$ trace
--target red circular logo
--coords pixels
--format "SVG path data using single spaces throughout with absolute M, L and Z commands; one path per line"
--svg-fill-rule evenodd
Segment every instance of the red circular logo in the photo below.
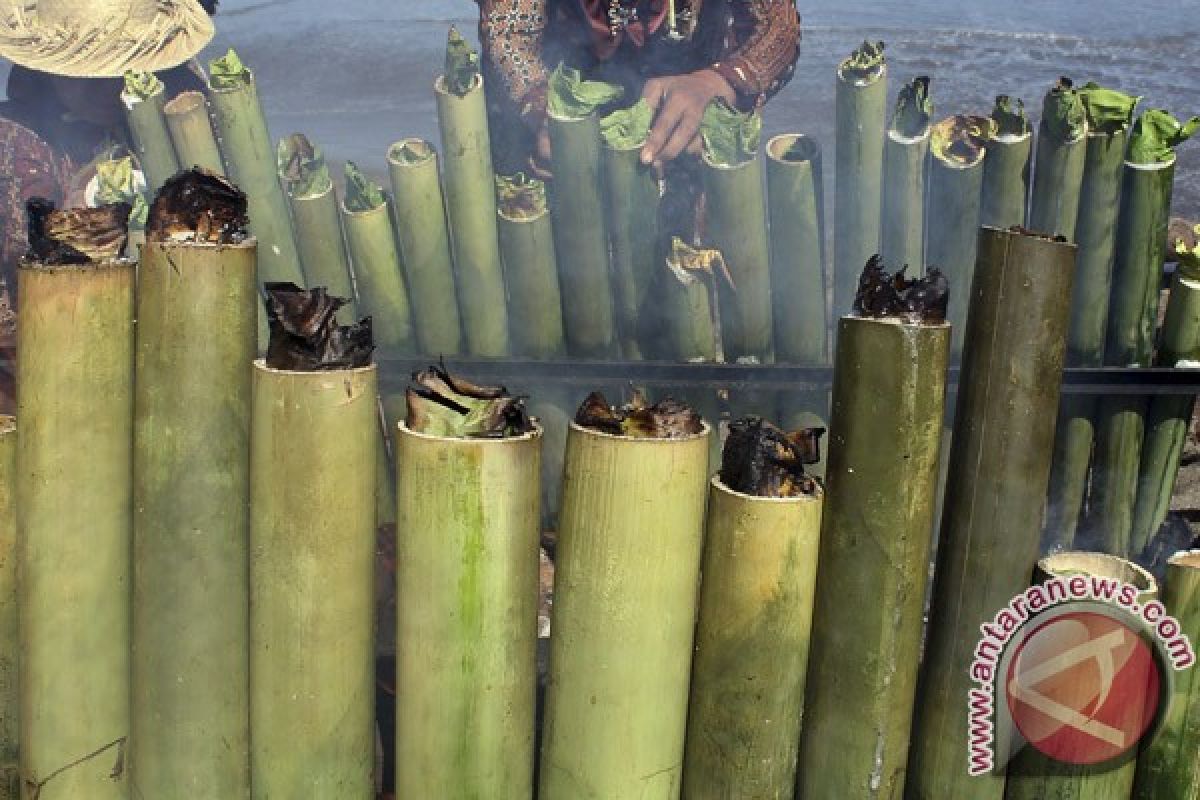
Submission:
M 1131 627 L 1101 612 L 1068 612 L 1041 625 L 1021 642 L 1009 666 L 1004 689 L 1012 719 L 1020 733 L 1038 750 L 1055 760 L 1075 764 L 1094 764 L 1112 760 L 1131 751 L 1153 723 L 1160 701 L 1160 668 L 1150 645 Z

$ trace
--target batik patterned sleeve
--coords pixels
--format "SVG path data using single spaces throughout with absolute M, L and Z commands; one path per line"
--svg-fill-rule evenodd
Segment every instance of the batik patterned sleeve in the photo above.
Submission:
M 801 24 L 794 0 L 733 0 L 733 45 L 728 55 L 714 66 L 738 92 L 743 105 L 752 106 L 759 105 L 780 90 L 791 79 L 799 52 Z
M 480 0 L 480 38 L 486 56 L 502 79 L 510 96 L 524 116 L 535 116 L 544 113 L 548 74 L 542 59 L 542 39 L 547 19 L 547 0 Z

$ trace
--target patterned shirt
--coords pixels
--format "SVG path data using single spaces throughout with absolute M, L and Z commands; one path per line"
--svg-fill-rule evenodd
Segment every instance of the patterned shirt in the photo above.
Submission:
M 790 78 L 798 55 L 801 27 L 794 0 L 731 0 L 729 25 L 721 58 L 711 66 L 733 86 L 743 107 L 757 106 L 780 89 Z M 481 9 L 480 36 L 485 52 L 523 115 L 544 111 L 548 69 L 542 58 L 543 37 L 554 0 L 478 0 Z M 626 36 L 635 47 L 664 27 L 666 0 L 653 0 L 639 4 L 648 9 L 641 15 L 645 21 L 619 26 L 612 25 L 608 15 L 614 5 L 607 0 L 557 0 L 581 4 L 591 31 L 593 53 L 603 59 L 611 56 Z M 693 26 L 704 9 L 703 0 L 676 0 L 676 9 L 690 16 Z

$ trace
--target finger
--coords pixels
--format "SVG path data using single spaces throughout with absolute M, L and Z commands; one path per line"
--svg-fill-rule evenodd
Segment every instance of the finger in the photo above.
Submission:
M 643 89 L 643 93 L 642 97 L 652 109 L 656 111 L 666 95 L 667 82 L 656 78 L 647 81 Z
M 673 131 L 671 136 L 657 156 L 657 160 L 664 162 L 673 160 L 681 154 L 698 135 L 701 117 L 694 113 L 688 113 L 681 116 L 678 124 Z
M 659 113 L 652 127 L 649 135 L 641 153 L 641 160 L 643 164 L 651 164 L 658 160 L 660 152 L 669 140 L 682 119 L 684 113 L 681 105 L 669 101 Z

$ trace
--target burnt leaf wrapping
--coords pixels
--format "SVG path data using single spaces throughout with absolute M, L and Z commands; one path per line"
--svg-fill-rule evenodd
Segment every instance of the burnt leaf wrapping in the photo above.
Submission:
M 705 428 L 700 415 L 692 408 L 669 397 L 651 406 L 641 392 L 635 392 L 631 403 L 618 407 L 610 405 L 601 392 L 591 392 L 578 410 L 575 419 L 577 425 L 607 434 L 643 438 L 671 439 L 688 437 L 702 433 Z
M 245 193 L 224 177 L 200 167 L 179 172 L 166 181 L 152 202 L 146 224 L 147 239 L 151 241 L 187 241 L 201 243 L 229 244 L 243 241 L 247 235 L 247 199 Z
M 817 495 L 821 489 L 817 479 L 805 473 L 804 467 L 820 461 L 820 438 L 826 431 L 822 428 L 810 428 L 788 433 L 758 417 L 751 416 L 731 423 L 724 447 L 719 476 L 723 484 L 730 489 L 748 495 L 780 498 Z
M 443 365 L 435 365 L 412 375 L 413 383 L 406 391 L 407 416 L 406 427 L 415 432 L 436 436 L 462 438 L 500 438 L 525 435 L 535 428 L 526 410 L 523 398 L 510 394 L 504 386 L 492 387 L 478 385 L 449 373 Z
M 905 277 L 903 268 L 892 274 L 887 271 L 880 255 L 875 255 L 868 261 L 861 276 L 854 303 L 854 311 L 858 316 L 876 318 L 898 318 L 906 321 L 933 324 L 939 324 L 945 321 L 948 305 L 949 289 L 947 279 L 937 267 L 930 267 L 923 277 L 909 280 Z
M 338 326 L 335 313 L 348 301 L 332 296 L 322 286 L 307 291 L 291 283 L 265 283 L 265 296 L 270 332 L 266 361 L 267 366 L 274 369 L 305 372 L 360 368 L 369 366 L 374 348 L 371 319 L 367 317 L 354 325 Z
M 29 252 L 26 259 L 51 266 L 78 265 L 117 259 L 124 250 L 128 236 L 128 225 L 132 207 L 127 203 L 114 203 L 92 208 L 64 209 L 58 210 L 52 202 L 36 196 L 27 202 Z

